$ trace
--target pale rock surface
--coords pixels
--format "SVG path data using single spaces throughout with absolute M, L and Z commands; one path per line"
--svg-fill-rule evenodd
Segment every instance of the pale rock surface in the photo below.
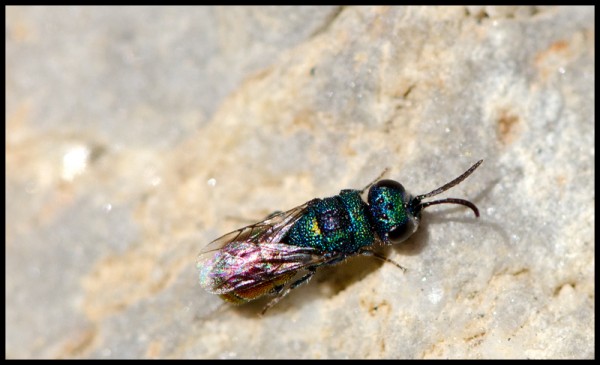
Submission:
M 296 8 L 8 7 L 6 14 L 6 356 L 12 358 L 65 357 L 104 358 L 594 358 L 594 200 L 594 142 L 595 20 L 593 7 L 316 7 Z M 425 211 L 420 229 L 409 241 L 384 252 L 407 268 L 407 273 L 368 257 L 353 258 L 343 264 L 321 270 L 310 283 L 296 290 L 261 318 L 257 316 L 265 301 L 232 309 L 199 287 L 195 261 L 201 248 L 216 237 L 277 210 L 289 209 L 313 198 L 337 194 L 342 188 L 362 188 L 388 166 L 388 178 L 399 180 L 412 193 L 425 193 L 456 177 L 480 158 L 486 161 L 469 179 L 443 195 L 471 199 L 482 210 L 480 219 L 461 206 L 436 206 Z

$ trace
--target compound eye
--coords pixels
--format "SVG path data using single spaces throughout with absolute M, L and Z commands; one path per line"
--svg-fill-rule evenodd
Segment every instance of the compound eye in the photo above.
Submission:
M 404 241 L 413 234 L 416 229 L 415 223 L 411 220 L 408 220 L 406 223 L 396 227 L 388 233 L 388 239 L 392 244 L 396 244 Z
M 404 192 L 405 190 L 403 186 L 398 182 L 393 180 L 389 180 L 385 179 L 387 180 L 381 180 L 374 184 L 374 187 L 383 187 Z

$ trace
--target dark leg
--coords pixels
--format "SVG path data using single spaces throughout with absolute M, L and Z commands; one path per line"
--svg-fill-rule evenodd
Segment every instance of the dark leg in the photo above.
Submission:
M 309 281 L 312 276 L 316 273 L 316 267 L 310 267 L 306 270 L 310 271 L 305 275 L 291 284 L 284 291 L 283 288 L 284 287 L 276 288 L 276 292 L 277 296 L 270 301 L 262 310 L 261 315 L 264 315 L 267 310 L 272 307 L 276 304 L 292 290 L 301 285 Z
M 391 263 L 405 272 L 406 272 L 407 269 L 401 266 L 401 265 L 394 261 L 374 251 L 366 249 L 361 249 L 358 253 L 366 256 L 370 256 L 375 257 L 385 262 Z
M 250 225 L 257 222 L 257 220 L 255 219 L 241 217 L 229 215 L 226 215 L 225 218 L 245 223 Z M 283 213 L 283 211 L 274 211 L 274 212 L 265 217 L 262 221 L 265 221 Z
M 284 212 L 282 211 L 274 211 L 274 212 L 268 215 L 264 220 L 267 220 L 276 216 Z
M 360 191 L 361 194 L 368 189 L 383 177 L 389 170 L 390 169 L 386 167 L 380 175 L 366 186 L 361 190 Z
M 285 286 L 286 285 L 277 285 L 271 290 L 269 294 L 272 295 L 277 295 L 282 291 Z

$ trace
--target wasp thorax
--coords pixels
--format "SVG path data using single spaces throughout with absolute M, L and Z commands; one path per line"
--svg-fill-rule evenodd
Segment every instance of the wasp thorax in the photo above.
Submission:
M 385 243 L 398 243 L 405 240 L 416 231 L 419 222 L 420 214 L 420 210 L 414 208 L 419 205 L 414 203 L 414 198 L 404 188 L 400 183 L 392 180 L 381 180 L 371 187 L 368 194 L 368 198 L 370 217 L 377 233 L 380 239 Z

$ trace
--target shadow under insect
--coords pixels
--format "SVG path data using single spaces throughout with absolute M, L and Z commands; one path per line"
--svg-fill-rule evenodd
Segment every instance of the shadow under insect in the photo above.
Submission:
M 312 277 L 310 280 L 311 285 L 300 285 L 289 293 L 281 304 L 269 309 L 269 314 L 273 314 L 279 311 L 285 311 L 291 306 L 303 306 L 304 303 L 310 303 L 325 297 L 330 298 L 334 297 L 348 288 L 362 280 L 379 269 L 383 265 L 387 265 L 387 263 L 372 257 L 356 256 L 352 256 L 337 264 L 322 266 Z M 264 314 L 264 309 L 272 299 L 269 295 L 239 306 L 232 307 L 233 310 L 242 315 L 250 317 Z M 397 274 L 399 278 L 406 274 L 403 270 L 394 270 Z
M 264 220 L 229 233 L 210 243 L 200 254 L 197 265 L 200 270 L 200 283 L 209 292 L 220 295 L 223 299 L 238 304 L 253 301 L 267 295 L 274 296 L 263 309 L 262 314 L 295 289 L 306 283 L 319 271 L 324 271 L 356 256 L 371 256 L 405 270 L 400 264 L 388 258 L 382 248 L 405 241 L 416 232 L 421 220 L 421 212 L 429 206 L 441 204 L 463 205 L 469 208 L 479 217 L 478 207 L 465 199 L 449 198 L 425 201 L 430 197 L 440 194 L 463 181 L 481 164 L 480 160 L 457 178 L 428 193 L 414 196 L 407 192 L 401 184 L 392 180 L 380 180 L 383 174 L 361 190 L 345 189 L 335 196 L 313 200 L 285 212 L 276 212 Z M 365 275 L 359 268 L 348 268 L 326 277 L 348 277 L 347 281 L 338 279 L 336 293 Z M 369 272 L 381 265 L 364 266 Z M 367 201 L 363 201 L 362 194 L 368 191 Z M 422 246 L 412 250 L 416 254 L 422 250 Z M 416 236 L 420 242 L 426 242 L 421 236 Z

